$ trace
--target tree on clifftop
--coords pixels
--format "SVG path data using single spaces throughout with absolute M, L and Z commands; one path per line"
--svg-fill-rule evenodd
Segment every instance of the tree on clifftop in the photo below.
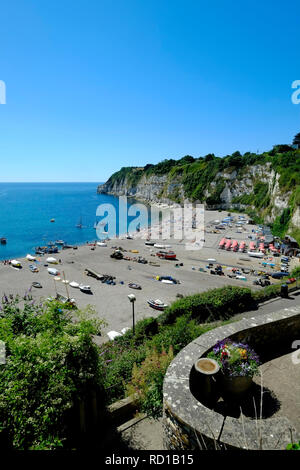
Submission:
M 300 133 L 299 133 L 294 137 L 293 143 L 295 146 L 296 144 L 299 149 L 300 147 Z

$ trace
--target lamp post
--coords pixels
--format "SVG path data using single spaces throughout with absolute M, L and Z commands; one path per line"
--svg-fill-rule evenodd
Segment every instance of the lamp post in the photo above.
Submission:
M 129 299 L 132 304 L 132 308 L 133 322 L 133 336 L 135 333 L 135 318 L 134 307 L 134 303 L 136 300 L 136 298 L 134 294 L 129 294 L 128 297 Z

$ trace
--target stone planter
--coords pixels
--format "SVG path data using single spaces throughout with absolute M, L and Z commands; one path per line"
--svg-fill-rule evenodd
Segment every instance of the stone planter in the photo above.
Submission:
M 226 398 L 232 397 L 236 398 L 243 395 L 248 391 L 252 384 L 253 380 L 252 376 L 239 376 L 231 377 L 221 374 L 219 378 L 220 382 L 221 392 Z

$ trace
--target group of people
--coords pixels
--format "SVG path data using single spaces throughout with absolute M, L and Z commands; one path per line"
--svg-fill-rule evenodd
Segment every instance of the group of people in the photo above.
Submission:
M 3 263 L 5 265 L 10 265 L 11 264 L 11 260 L 4 260 Z

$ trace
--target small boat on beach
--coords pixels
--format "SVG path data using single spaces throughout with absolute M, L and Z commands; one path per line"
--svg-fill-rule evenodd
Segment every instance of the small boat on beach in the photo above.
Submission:
M 168 307 L 168 304 L 166 304 L 159 299 L 154 300 L 150 299 L 146 301 L 149 305 L 151 307 L 157 310 L 163 311 L 164 309 Z
M 33 287 L 38 288 L 42 288 L 42 285 L 38 282 L 33 282 L 32 285 Z
M 105 242 L 103 242 L 99 241 L 98 243 L 97 241 L 97 246 L 103 247 L 107 247 L 107 243 Z
M 248 251 L 247 254 L 251 257 L 262 258 L 266 255 L 264 253 L 260 252 L 256 252 Z
M 85 293 L 91 293 L 91 287 L 87 285 L 80 284 L 79 287 L 80 290 Z
M 56 258 L 52 257 L 49 257 L 46 259 L 47 263 L 56 264 L 58 264 L 58 262 Z
M 134 289 L 141 290 L 142 288 L 139 284 L 133 283 L 129 283 L 128 286 L 129 287 Z
M 38 270 L 37 266 L 33 265 L 29 265 L 29 267 L 30 271 L 36 273 L 34 272 L 39 272 L 39 268 Z
M 21 268 L 22 266 L 20 262 L 21 261 L 15 260 L 11 260 L 11 266 Z
M 157 255 L 160 259 L 161 258 L 168 260 L 172 259 L 176 259 L 176 254 L 172 251 L 165 251 L 161 250 L 156 253 L 156 257 Z
M 26 259 L 29 261 L 35 261 L 36 259 L 37 258 L 29 254 L 27 254 Z
M 49 274 L 56 276 L 60 274 L 58 270 L 54 268 L 49 268 L 47 269 Z
M 69 283 L 69 286 L 75 288 L 79 288 L 79 283 L 78 283 L 74 281 L 73 281 Z

